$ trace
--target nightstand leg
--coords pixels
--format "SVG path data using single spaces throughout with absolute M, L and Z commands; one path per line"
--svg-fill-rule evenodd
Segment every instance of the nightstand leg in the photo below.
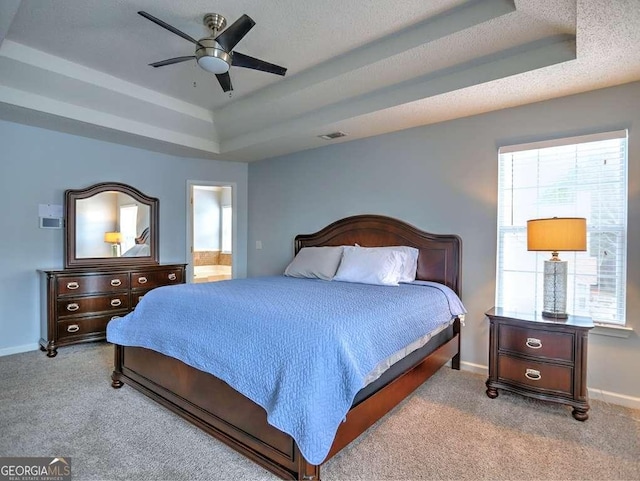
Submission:
M 492 387 L 488 387 L 486 391 L 486 394 L 489 398 L 494 399 L 498 397 L 498 391 L 497 389 Z
M 122 381 L 114 379 L 111 384 L 114 389 L 118 389 L 122 387 L 124 384 Z
M 112 381 L 111 385 L 114 389 L 118 389 L 122 387 L 123 387 L 124 383 L 119 379 L 120 373 L 115 371 L 114 370 L 111 376 Z
M 577 420 L 580 421 L 586 421 L 589 417 L 588 412 L 587 414 L 588 409 L 574 408 L 572 412 L 573 417 Z

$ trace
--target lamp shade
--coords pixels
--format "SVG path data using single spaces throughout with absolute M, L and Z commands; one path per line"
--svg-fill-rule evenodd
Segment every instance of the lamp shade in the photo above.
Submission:
M 548 251 L 552 252 L 565 251 L 586 251 L 586 218 L 563 218 L 555 217 L 553 218 L 535 219 L 527 221 L 527 249 L 530 251 Z
M 104 235 L 104 242 L 113 244 L 117 244 L 121 243 L 122 239 L 122 236 L 120 232 L 106 232 Z

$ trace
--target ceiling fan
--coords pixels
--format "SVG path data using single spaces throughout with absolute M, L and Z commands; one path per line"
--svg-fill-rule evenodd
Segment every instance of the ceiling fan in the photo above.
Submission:
M 226 19 L 221 14 L 209 13 L 204 16 L 203 22 L 211 31 L 211 35 L 197 40 L 163 21 L 143 11 L 137 13 L 149 20 L 196 45 L 195 55 L 176 57 L 149 64 L 154 67 L 160 67 L 195 59 L 201 68 L 215 74 L 224 92 L 233 91 L 229 70 L 231 66 L 243 67 L 283 76 L 287 73 L 285 68 L 232 50 L 256 23 L 248 15 L 244 14 L 230 26 L 220 33 L 225 27 L 227 23 Z

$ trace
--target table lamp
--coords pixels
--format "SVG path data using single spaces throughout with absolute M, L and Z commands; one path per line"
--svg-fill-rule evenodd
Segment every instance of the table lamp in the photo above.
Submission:
M 565 319 L 569 316 L 566 311 L 567 299 L 567 261 L 562 261 L 558 255 L 558 251 L 586 251 L 586 218 L 564 218 L 554 217 L 552 218 L 535 219 L 527 221 L 527 251 L 552 251 L 552 257 L 544 262 L 543 306 L 542 317 Z
M 106 232 L 104 235 L 104 242 L 112 244 L 112 257 L 120 257 L 120 244 L 122 240 L 122 236 L 120 232 Z

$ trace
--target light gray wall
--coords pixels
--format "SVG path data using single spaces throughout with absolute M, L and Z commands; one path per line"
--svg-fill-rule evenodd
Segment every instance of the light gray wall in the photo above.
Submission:
M 629 152 L 629 204 L 627 324 L 636 330 L 628 340 L 592 335 L 589 342 L 589 387 L 640 398 L 640 377 L 637 373 L 640 358 L 640 264 L 640 169 L 640 82 L 622 86 L 341 144 L 249 164 L 249 276 L 281 273 L 292 257 L 294 235 L 301 233 L 311 233 L 342 217 L 366 213 L 383 214 L 402 219 L 423 229 L 436 233 L 461 235 L 463 242 L 462 298 L 469 312 L 463 332 L 462 359 L 469 363 L 486 366 L 488 355 L 488 323 L 482 314 L 494 304 L 495 289 L 497 199 L 497 148 L 502 145 L 626 128 L 630 129 Z M 263 250 L 255 250 L 256 240 L 262 241 Z
M 63 268 L 63 230 L 39 229 L 38 224 L 38 204 L 64 204 L 64 190 L 83 188 L 99 182 L 115 181 L 129 184 L 146 194 L 159 198 L 160 228 L 160 262 L 165 263 L 186 263 L 186 242 L 187 180 L 228 182 L 237 184 L 237 243 L 239 252 L 234 257 L 239 278 L 246 275 L 247 203 L 247 164 L 175 157 L 144 150 L 36 128 L 0 120 L 0 197 L 2 233 L 0 237 L 0 354 L 37 343 L 39 336 L 39 297 L 36 268 Z

